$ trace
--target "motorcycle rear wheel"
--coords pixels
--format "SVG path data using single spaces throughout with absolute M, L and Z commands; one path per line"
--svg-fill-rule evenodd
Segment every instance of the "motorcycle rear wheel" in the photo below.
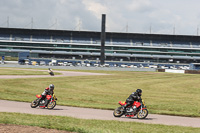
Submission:
M 113 113 L 114 116 L 117 117 L 121 117 L 124 113 L 123 109 L 121 108 L 123 107 L 119 107 L 115 109 Z
M 31 108 L 35 108 L 39 105 L 38 100 L 37 98 L 36 100 L 32 101 L 31 104 Z
M 49 102 L 47 106 L 48 109 L 53 109 L 56 105 L 56 101 L 52 101 L 54 102 Z
M 140 119 L 145 119 L 146 118 L 148 114 L 148 110 L 147 109 L 143 109 L 142 112 L 140 110 L 137 114 L 137 118 Z

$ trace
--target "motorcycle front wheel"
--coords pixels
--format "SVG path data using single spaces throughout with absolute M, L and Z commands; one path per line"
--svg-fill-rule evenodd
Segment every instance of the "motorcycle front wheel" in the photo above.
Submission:
M 143 109 L 142 112 L 140 110 L 137 114 L 137 118 L 140 119 L 145 119 L 146 118 L 148 114 L 148 110 L 147 109 Z
M 38 100 L 38 99 L 35 100 L 31 102 L 31 107 L 34 108 L 35 108 L 39 105 Z
M 121 108 L 123 107 L 119 107 L 115 109 L 113 113 L 114 116 L 117 117 L 121 117 L 124 113 L 123 109 Z
M 48 109 L 53 109 L 56 105 L 56 101 L 52 101 L 54 102 L 49 102 L 47 106 Z

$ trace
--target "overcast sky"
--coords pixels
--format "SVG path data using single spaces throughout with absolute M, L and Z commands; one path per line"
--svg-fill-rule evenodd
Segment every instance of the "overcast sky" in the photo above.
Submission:
M 101 18 L 102 14 L 106 14 L 106 32 L 118 32 L 141 33 L 150 33 L 151 28 L 151 33 L 160 34 L 173 34 L 175 30 L 175 34 L 188 35 L 197 35 L 198 27 L 200 28 L 200 0 L 0 0 L 0 27 L 25 28 L 31 28 L 31 22 L 33 19 L 33 28 L 51 29 L 68 30 L 74 30 L 101 31 Z

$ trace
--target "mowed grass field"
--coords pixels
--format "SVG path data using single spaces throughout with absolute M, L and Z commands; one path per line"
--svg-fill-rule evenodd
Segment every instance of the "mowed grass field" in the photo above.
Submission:
M 90 71 L 86 72 L 106 73 L 111 75 L 91 76 L 67 77 L 41 78 L 13 79 L 0 79 L 0 99 L 23 101 L 30 102 L 35 99 L 35 94 L 41 94 L 48 85 L 52 83 L 56 86 L 55 93 L 58 98 L 57 104 L 83 107 L 107 109 L 114 109 L 119 106 L 118 103 L 119 100 L 124 100 L 134 91 L 138 88 L 143 89 L 143 98 L 145 101 L 150 113 L 177 115 L 200 117 L 200 100 L 199 96 L 200 92 L 200 85 L 198 84 L 200 80 L 200 75 L 190 75 L 166 73 L 148 72 L 128 72 Z M 47 128 L 51 128 L 60 130 L 64 130 L 83 133 L 103 133 L 107 132 L 111 133 L 126 132 L 136 132 L 151 133 L 164 133 L 168 132 L 173 133 L 200 133 L 200 128 L 161 125 L 155 124 L 149 124 L 130 122 L 111 121 L 78 119 L 70 117 L 56 116 L 48 116 L 13 113 L 8 113 L 0 112 L 0 123 L 22 125 L 37 126 Z M 6 69 L 2 70 L 0 67 L 0 72 L 4 73 L 4 75 L 35 75 L 36 73 L 43 76 L 43 72 L 27 71 L 18 70 L 14 69 L 10 70 Z
M 37 94 L 41 94 L 44 90 L 50 84 L 55 84 L 55 93 L 58 98 L 57 104 L 61 105 L 65 105 L 83 107 L 106 109 L 114 109 L 119 106 L 117 102 L 121 100 L 123 101 L 134 91 L 138 88 L 141 88 L 143 91 L 143 95 L 142 97 L 145 101 L 150 113 L 163 114 L 176 115 L 187 116 L 200 117 L 200 75 L 186 74 L 159 73 L 157 72 L 125 72 L 119 71 L 115 72 L 105 71 L 86 71 L 91 72 L 106 73 L 111 75 L 89 76 L 66 77 L 44 78 L 38 78 L 16 79 L 1 79 L 0 82 L 0 99 L 23 101 L 30 102 L 36 98 L 35 95 Z M 21 70 L 12 70 L 13 74 L 21 72 Z M 29 71 L 28 70 L 29 74 L 35 74 L 35 71 Z M 10 70 L 6 72 L 3 70 L 5 74 L 10 72 Z
M 198 133 L 200 132 L 200 128 L 185 127 L 175 126 L 171 126 L 155 124 L 148 124 L 132 122 L 109 121 L 103 120 L 92 120 L 78 119 L 70 117 L 56 116 L 33 115 L 28 114 L 10 113 L 0 113 L 0 123 L 9 124 L 25 125 L 32 126 L 36 126 L 45 128 L 49 128 L 61 130 L 65 130 L 73 132 L 86 133 Z

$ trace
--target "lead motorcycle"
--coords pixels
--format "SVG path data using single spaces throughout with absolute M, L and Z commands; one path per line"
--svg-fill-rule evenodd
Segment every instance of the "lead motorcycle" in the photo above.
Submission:
M 31 102 L 31 106 L 32 108 L 36 108 L 38 106 L 43 108 L 47 107 L 47 109 L 53 109 L 56 105 L 56 101 L 57 99 L 55 95 L 54 94 L 52 95 L 46 95 L 46 98 L 45 99 L 40 101 L 40 97 L 41 98 L 43 97 L 40 95 L 36 95 L 37 99 Z
M 140 100 L 142 101 L 137 102 L 139 101 L 134 101 L 134 103 L 126 108 L 126 110 L 123 110 L 122 106 L 126 105 L 128 103 L 120 101 L 119 100 L 119 105 L 120 103 L 121 107 L 116 108 L 113 113 L 114 116 L 117 117 L 121 117 L 123 115 L 127 116 L 125 117 L 129 117 L 131 118 L 137 115 L 137 118 L 140 119 L 145 119 L 147 117 L 148 113 L 148 111 L 145 105 L 144 100 Z

